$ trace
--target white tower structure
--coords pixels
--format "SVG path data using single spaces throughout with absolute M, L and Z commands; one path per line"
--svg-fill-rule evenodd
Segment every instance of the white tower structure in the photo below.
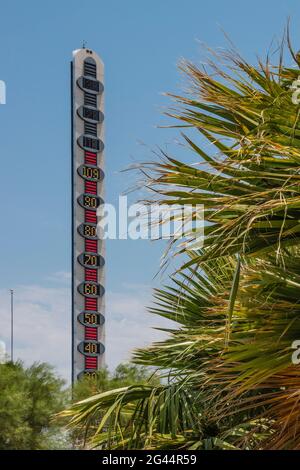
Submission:
M 102 62 L 95 52 L 89 49 L 83 48 L 73 52 L 73 59 L 71 63 L 72 130 L 72 382 L 84 375 L 94 375 L 104 364 L 104 248 L 103 241 L 99 239 L 97 231 L 97 213 L 103 202 L 104 157 L 103 114 L 104 99 L 103 92 L 104 67 Z

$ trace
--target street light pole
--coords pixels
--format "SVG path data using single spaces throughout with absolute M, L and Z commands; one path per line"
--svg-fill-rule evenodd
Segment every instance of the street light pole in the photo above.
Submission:
M 10 289 L 11 299 L 11 362 L 13 362 L 13 357 L 14 339 L 14 293 L 13 289 Z

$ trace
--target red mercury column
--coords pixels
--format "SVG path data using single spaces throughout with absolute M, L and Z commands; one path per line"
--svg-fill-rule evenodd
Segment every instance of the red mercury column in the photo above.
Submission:
M 94 313 L 98 313 L 98 299 L 93 297 L 85 297 L 85 310 Z M 92 370 L 98 370 L 98 356 L 91 356 L 85 355 L 85 369 Z M 98 327 L 93 327 L 85 326 L 85 340 L 98 341 Z M 93 240 L 85 239 L 85 252 L 98 254 L 98 240 Z M 85 268 L 85 281 L 91 281 L 98 282 L 98 269 Z M 85 209 L 85 222 L 90 223 L 97 224 L 97 217 L 96 210 Z M 97 182 L 85 180 L 85 193 L 97 195 Z M 85 151 L 85 164 L 97 166 L 97 154 Z

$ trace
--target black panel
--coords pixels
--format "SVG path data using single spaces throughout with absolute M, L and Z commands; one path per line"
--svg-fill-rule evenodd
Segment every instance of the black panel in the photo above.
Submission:
M 78 348 L 79 352 L 85 355 L 92 356 L 96 356 L 104 353 L 105 349 L 103 344 L 99 342 L 91 341 L 82 341 L 78 346 Z
M 82 90 L 92 94 L 98 94 L 102 93 L 104 89 L 103 84 L 99 81 L 91 77 L 82 77 L 84 76 L 77 78 L 77 84 Z
M 101 313 L 89 311 L 84 311 L 79 314 L 77 318 L 80 323 L 85 326 L 93 326 L 95 327 L 100 326 L 104 324 L 105 320 L 104 316 Z
M 84 267 L 91 268 L 98 268 L 103 267 L 105 263 L 104 258 L 100 255 L 93 253 L 86 252 L 81 254 L 80 254 L 77 259 L 80 264 Z
M 88 77 L 84 76 L 82 82 L 82 87 L 87 90 L 97 93 L 100 93 L 101 91 L 101 84 L 97 79 L 96 81 L 96 76 L 89 75 L 91 76 Z
M 79 201 L 78 202 L 83 208 L 90 209 L 97 209 L 100 205 L 104 203 L 104 201 L 98 196 L 92 194 L 87 194 L 87 193 L 80 195 L 77 200 Z
M 80 106 L 77 111 L 78 115 L 84 120 L 93 123 L 98 123 L 103 122 L 104 118 L 104 117 L 103 113 L 99 110 L 88 106 Z
M 92 297 L 102 297 L 104 294 L 105 290 L 103 286 L 102 285 L 92 281 L 85 281 L 80 284 L 79 284 L 77 288 L 79 293 L 83 295 L 83 296 Z
M 99 152 L 103 151 L 104 147 L 103 143 L 99 138 L 87 135 L 81 135 L 77 140 L 78 144 L 82 149 L 95 152 Z
M 77 168 L 77 170 L 78 174 L 83 178 L 90 181 L 99 181 L 103 180 L 104 176 L 104 172 L 99 167 L 91 165 L 84 165 L 84 164 Z
M 103 114 L 98 110 L 86 107 L 83 107 L 82 112 L 83 110 L 83 117 L 85 120 L 94 121 L 98 123 L 103 121 Z
M 89 377 L 89 378 L 93 379 L 97 377 L 97 370 L 91 369 L 86 369 L 77 375 L 78 380 L 80 380 L 85 377 Z
M 86 223 L 81 223 L 77 230 L 79 234 L 83 237 L 88 239 L 92 239 L 94 240 L 98 239 L 97 232 L 97 226 L 96 224 Z

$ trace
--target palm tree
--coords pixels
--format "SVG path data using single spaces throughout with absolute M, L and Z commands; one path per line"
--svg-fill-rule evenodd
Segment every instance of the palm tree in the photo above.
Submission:
M 272 66 L 268 58 L 254 67 L 231 50 L 208 62 L 208 68 L 199 68 L 187 61 L 180 65 L 192 84 L 189 96 L 172 96 L 177 106 L 168 113 L 193 135 L 182 134 L 187 146 L 195 152 L 198 164 L 192 165 L 179 161 L 164 153 L 161 161 L 143 164 L 142 172 L 148 175 L 147 186 L 154 190 L 155 202 L 169 205 L 204 204 L 206 225 L 203 250 L 191 251 L 188 244 L 172 242 L 182 260 L 181 270 L 172 277 L 171 285 L 155 291 L 155 303 L 150 312 L 177 321 L 177 326 L 170 330 L 168 339 L 135 353 L 134 362 L 158 368 L 167 381 L 164 385 L 127 387 L 98 395 L 77 404 L 65 412 L 72 425 L 84 424 L 91 414 L 103 413 L 91 445 L 110 448 L 253 448 L 300 449 L 300 432 L 297 413 L 300 381 L 299 371 L 291 360 L 293 340 L 300 339 L 299 305 L 300 271 L 299 265 L 300 206 L 299 175 L 300 145 L 299 106 L 293 104 L 291 87 L 299 75 L 298 58 L 293 52 L 288 38 L 288 49 L 296 64 L 295 68 L 283 66 L 284 48 L 280 48 L 278 64 Z M 209 143 L 209 152 L 204 147 L 204 137 Z

